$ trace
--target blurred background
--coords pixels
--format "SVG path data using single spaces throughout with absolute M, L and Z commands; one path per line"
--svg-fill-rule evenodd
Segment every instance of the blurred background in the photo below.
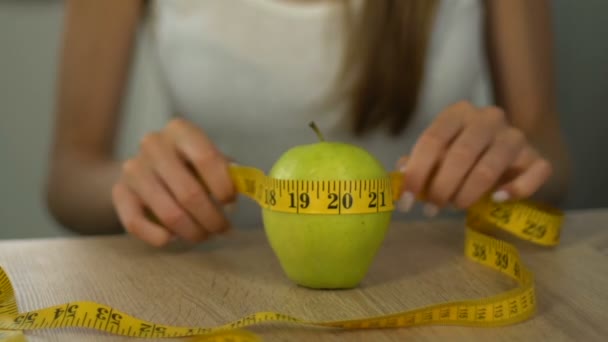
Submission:
M 59 48 L 63 9 L 62 0 L 0 0 L 0 239 L 61 236 L 69 234 L 54 223 L 46 211 L 41 193 L 45 173 L 52 123 L 52 109 L 55 84 L 54 80 Z M 573 1 L 569 0 L 553 0 L 555 26 L 559 108 L 564 130 L 571 148 L 575 170 L 575 177 L 571 195 L 567 202 L 566 209 L 586 209 L 608 206 L 608 154 L 604 149 L 608 135 L 608 107 L 605 102 L 608 95 L 608 22 L 605 17 L 608 12 L 608 0 Z M 127 121 L 121 134 L 120 154 L 132 153 L 144 132 L 162 126 L 163 115 L 168 110 L 154 65 L 155 61 L 141 52 L 150 48 L 143 30 L 135 60 L 134 71 L 125 108 Z

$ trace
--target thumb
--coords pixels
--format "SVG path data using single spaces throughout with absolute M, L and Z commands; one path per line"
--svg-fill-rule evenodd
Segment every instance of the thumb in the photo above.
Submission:
M 404 182 L 399 191 L 400 196 L 397 202 L 397 207 L 399 211 L 404 212 L 409 212 L 411 209 L 415 201 L 414 195 L 410 192 L 404 192 Z M 396 170 L 404 175 L 406 171 L 406 166 L 409 159 L 409 155 L 404 155 L 397 160 L 396 165 Z
M 401 157 L 400 157 L 396 163 L 396 170 L 397 170 L 402 173 L 405 173 L 405 170 L 407 162 L 409 158 L 409 156 L 405 155 Z

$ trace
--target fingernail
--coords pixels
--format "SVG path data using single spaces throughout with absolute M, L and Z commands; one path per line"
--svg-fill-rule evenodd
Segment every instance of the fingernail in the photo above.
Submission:
M 500 190 L 495 192 L 494 192 L 492 196 L 492 200 L 497 203 L 501 203 L 506 201 L 509 200 L 510 196 L 508 192 L 504 190 Z
M 402 194 L 399 201 L 398 202 L 398 209 L 402 212 L 409 212 L 411 209 L 414 203 L 414 194 L 411 192 L 407 191 Z
M 406 167 L 407 163 L 401 160 L 397 163 L 396 167 L 400 173 L 405 174 L 406 170 Z
M 439 212 L 439 208 L 436 205 L 428 203 L 423 207 L 423 211 L 424 215 L 430 218 L 433 217 L 437 216 Z
M 404 156 L 405 157 L 401 157 L 398 161 L 397 159 L 396 165 L 395 165 L 398 170 L 402 173 L 404 173 L 408 158 Z

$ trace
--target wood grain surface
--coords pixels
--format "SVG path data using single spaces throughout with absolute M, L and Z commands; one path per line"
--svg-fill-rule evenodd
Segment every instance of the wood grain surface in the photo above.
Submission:
M 230 236 L 190 248 L 153 249 L 127 236 L 62 238 L 53 239 L 0 241 L 0 263 L 13 282 L 21 312 L 72 301 L 89 300 L 104 303 L 143 319 L 167 324 L 209 327 L 225 323 L 257 311 L 277 311 L 306 319 L 321 320 L 345 319 L 403 311 L 440 302 L 492 295 L 515 286 L 506 277 L 466 260 L 462 253 L 464 227 L 461 220 L 449 219 L 393 223 L 388 236 L 363 283 L 354 290 L 328 291 L 311 290 L 296 286 L 285 277 L 265 237 L 263 230 L 237 230 Z M 516 325 L 498 328 L 476 328 L 432 326 L 387 330 L 341 331 L 278 325 L 267 325 L 249 329 L 268 341 L 371 341 L 498 340 L 605 341 L 608 333 L 608 210 L 592 210 L 567 213 L 561 245 L 556 248 L 538 247 L 510 238 L 520 250 L 524 261 L 536 275 L 539 311 L 533 319 Z M 28 332 L 28 341 L 126 341 L 135 340 L 82 329 L 64 329 Z

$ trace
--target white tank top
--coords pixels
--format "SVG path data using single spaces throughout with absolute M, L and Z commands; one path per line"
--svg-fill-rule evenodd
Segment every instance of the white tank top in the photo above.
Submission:
M 326 108 L 321 105 L 334 83 L 341 60 L 342 47 L 338 1 L 291 2 L 279 0 L 158 0 L 151 4 L 151 26 L 162 72 L 175 112 L 201 126 L 224 153 L 242 164 L 255 166 L 267 171 L 282 152 L 295 145 L 313 143 L 317 138 L 307 125 L 311 120 L 315 121 L 327 139 L 353 143 L 366 149 L 373 154 L 390 170 L 400 156 L 407 153 L 421 132 L 444 107 L 465 98 L 481 106 L 492 102 L 484 52 L 481 0 L 444 0 L 439 2 L 429 48 L 418 108 L 407 130 L 399 138 L 392 138 L 379 131 L 363 138 L 352 137 L 343 121 L 345 116 L 339 108 Z M 260 214 L 254 204 L 240 202 L 239 210 L 232 219 L 240 225 L 259 225 Z

